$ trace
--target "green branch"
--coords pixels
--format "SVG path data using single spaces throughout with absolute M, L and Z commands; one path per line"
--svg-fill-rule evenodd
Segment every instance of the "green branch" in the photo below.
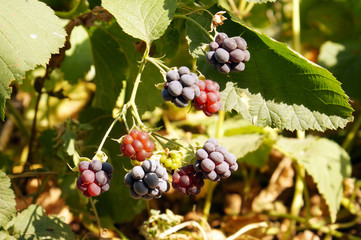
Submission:
M 213 41 L 214 41 L 214 37 L 210 34 L 211 33 L 207 31 L 209 30 L 207 30 L 201 25 L 196 21 L 193 19 L 184 15 L 180 15 L 178 14 L 173 16 L 175 17 L 173 18 L 182 18 L 188 21 L 190 21 L 196 25 L 198 27 Z

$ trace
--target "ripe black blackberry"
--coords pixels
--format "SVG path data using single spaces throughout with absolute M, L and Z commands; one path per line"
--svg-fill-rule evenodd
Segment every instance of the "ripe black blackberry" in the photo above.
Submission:
M 179 169 L 179 171 L 174 172 L 172 179 L 172 187 L 178 190 L 184 194 L 187 195 L 196 195 L 200 193 L 200 188 L 204 185 L 203 176 L 195 170 L 193 165 L 188 165 Z
M 168 182 L 168 174 L 166 169 L 161 165 L 157 162 L 152 160 L 145 160 L 141 166 L 135 166 L 131 171 L 126 174 L 124 178 L 124 182 L 126 186 L 130 187 L 129 191 L 132 198 L 137 199 L 144 198 L 142 199 L 149 200 L 155 198 L 160 198 L 164 192 L 166 192 L 169 190 L 170 186 Z

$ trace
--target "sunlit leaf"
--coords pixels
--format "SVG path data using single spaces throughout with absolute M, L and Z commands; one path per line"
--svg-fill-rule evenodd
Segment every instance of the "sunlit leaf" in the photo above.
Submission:
M 0 118 L 4 119 L 4 108 L 5 100 L 9 98 L 11 93 L 10 82 L 15 81 L 21 83 L 26 71 L 33 69 L 38 65 L 45 65 L 49 60 L 52 53 L 58 53 L 58 49 L 64 45 L 66 33 L 63 27 L 63 23 L 55 15 L 52 9 L 40 1 L 32 0 L 14 0 L 10 1 L 4 0 L 0 0 L 1 7 L 0 10 L 0 70 L 1 74 L 0 81 Z
M 11 188 L 10 180 L 3 171 L 0 170 L 0 193 L 1 191 L 0 198 L 0 206 L 2 206 L 0 209 L 0 228 L 5 226 L 15 215 L 16 211 L 15 205 L 16 205 L 14 192 Z
M 172 19 L 177 5 L 177 1 L 169 0 L 136 0 L 132 1 L 126 0 L 102 0 L 102 6 L 113 14 L 119 24 L 126 33 L 134 37 L 142 40 L 149 44 L 154 40 L 162 36 Z
M 337 144 L 334 142 L 324 138 L 316 138 L 311 137 L 304 139 L 299 139 L 281 138 L 276 144 L 279 150 L 295 160 L 302 166 L 304 167 L 306 171 L 313 179 L 317 186 L 318 191 L 322 194 L 328 206 L 332 223 L 336 221 L 336 216 L 340 206 L 343 194 L 343 180 L 351 175 L 351 165 L 350 158 L 347 152 Z
M 69 226 L 58 218 L 54 216 L 47 216 L 41 206 L 37 205 L 30 205 L 29 207 L 16 216 L 16 220 L 14 223 L 14 235 L 19 239 L 49 239 L 70 240 L 75 238 Z
M 217 81 L 223 89 L 227 84 L 227 89 L 222 93 L 223 105 L 223 110 L 228 111 L 235 110 L 248 120 L 252 120 L 256 125 L 276 127 L 281 129 L 298 130 L 314 129 L 321 131 L 343 127 L 353 118 L 351 114 L 353 110 L 348 102 L 348 97 L 341 88 L 341 83 L 337 81 L 329 71 L 309 61 L 289 48 L 283 43 L 278 42 L 239 23 L 228 20 L 216 30 L 227 33 L 229 37 L 241 35 L 247 42 L 251 57 L 250 61 L 246 63 L 245 71 L 238 73 L 231 73 L 227 76 L 218 72 L 205 58 L 206 49 L 204 44 L 211 41 L 195 31 L 196 25 L 190 22 L 186 31 L 189 40 L 191 55 L 198 57 L 197 64 L 198 68 L 207 78 Z M 205 14 L 194 18 L 201 24 L 207 22 L 205 18 L 211 19 Z

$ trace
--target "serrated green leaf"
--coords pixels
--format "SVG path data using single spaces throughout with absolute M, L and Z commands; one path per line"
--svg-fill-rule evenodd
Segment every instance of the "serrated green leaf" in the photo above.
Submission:
M 58 49 L 64 45 L 66 33 L 62 26 L 64 25 L 55 15 L 53 10 L 40 1 L 32 0 L 22 1 L 24 0 L 14 0 L 10 1 L 4 0 L 0 0 L 1 7 L 0 12 L 0 70 L 1 74 L 0 83 L 0 118 L 4 119 L 4 106 L 5 102 L 10 96 L 11 92 L 10 83 L 15 80 L 20 83 L 24 77 L 26 71 L 33 69 L 38 65 L 45 65 L 49 60 L 52 53 L 58 53 Z
M 66 51 L 66 56 L 64 60 L 61 65 L 61 69 L 64 73 L 64 79 L 68 81 L 72 84 L 76 84 L 80 78 L 84 78 L 85 74 L 89 71 L 92 64 L 93 63 L 92 58 L 90 45 L 88 33 L 86 31 L 82 26 L 77 26 L 72 30 L 70 40 L 71 48 Z
M 337 144 L 334 142 L 324 138 L 319 138 L 309 137 L 303 140 L 299 139 L 281 138 L 276 144 L 277 149 L 295 160 L 304 167 L 307 172 L 313 179 L 317 186 L 318 190 L 324 198 L 329 209 L 331 221 L 335 222 L 337 213 L 341 204 L 343 193 L 343 179 L 351 176 L 351 167 L 350 158 L 347 152 Z
M 284 103 L 277 103 L 271 100 L 265 100 L 260 93 L 256 94 L 251 94 L 248 90 L 235 87 L 232 82 L 228 82 L 226 88 L 221 94 L 222 96 L 222 107 L 224 111 L 230 111 L 234 109 L 241 114 L 243 118 L 250 121 L 259 126 L 268 126 L 282 129 L 295 130 L 315 129 L 316 130 L 323 131 L 327 129 L 336 129 L 345 126 L 351 118 L 344 119 L 338 116 L 328 116 L 317 111 L 312 111 L 302 105 L 292 104 L 291 106 Z
M 205 39 L 199 40 L 200 36 L 187 28 L 187 37 L 192 40 L 191 44 L 198 43 L 198 47 L 189 49 L 194 49 L 194 54 L 198 57 L 197 64 L 198 68 L 207 78 L 218 81 L 223 89 L 227 82 L 237 83 L 238 91 L 229 83 L 228 88 L 223 94 L 223 101 L 228 99 L 228 103 L 223 104 L 223 109 L 229 111 L 233 109 L 242 114 L 247 120 L 254 120 L 256 125 L 276 127 L 281 129 L 298 130 L 315 129 L 321 131 L 328 129 L 334 129 L 345 126 L 347 122 L 353 119 L 352 114 L 353 110 L 348 103 L 348 97 L 342 89 L 339 82 L 324 68 L 312 63 L 290 49 L 283 43 L 278 42 L 239 23 L 227 20 L 217 31 L 227 33 L 230 37 L 241 35 L 246 39 L 251 56 L 250 61 L 246 63 L 246 70 L 240 73 L 231 73 L 227 76 L 218 72 L 205 60 L 204 42 L 209 40 Z M 202 15 L 204 19 L 207 15 Z M 187 24 L 194 25 L 192 22 Z
M 149 44 L 154 40 L 162 36 L 172 19 L 177 5 L 177 1 L 169 0 L 136 0 L 132 1 L 126 0 L 102 0 L 102 6 L 110 12 L 117 20 L 119 24 L 126 33 L 134 37 L 142 40 Z
M 47 216 L 41 206 L 37 205 L 31 205 L 19 214 L 16 218 L 14 225 L 14 236 L 18 239 L 35 239 L 33 238 L 42 239 L 49 239 L 70 240 L 75 238 L 69 226 L 63 222 L 55 216 Z
M 10 180 L 3 171 L 0 170 L 0 193 L 1 191 L 0 198 L 0 207 L 1 205 L 0 212 L 0 227 L 5 227 L 5 226 L 15 215 L 16 211 L 15 206 L 16 204 L 15 199 L 15 195 L 12 189 L 11 190 L 11 185 Z
M 223 137 L 219 139 L 219 143 L 227 148 L 229 152 L 234 154 L 237 158 L 238 159 L 243 157 L 250 152 L 254 151 L 261 146 L 262 143 L 264 138 L 264 135 L 256 134 L 243 134 L 241 135 L 236 135 L 227 137 Z

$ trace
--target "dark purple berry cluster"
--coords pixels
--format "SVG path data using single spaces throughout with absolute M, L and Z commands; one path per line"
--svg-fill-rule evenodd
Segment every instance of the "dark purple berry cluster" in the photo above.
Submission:
M 137 199 L 144 198 L 142 199 L 149 200 L 155 198 L 161 198 L 162 194 L 168 191 L 170 187 L 168 180 L 168 174 L 166 168 L 165 168 L 157 162 L 153 160 L 145 160 L 141 166 L 135 166 L 131 171 L 126 174 L 124 178 L 124 182 L 126 186 L 130 187 L 130 194 L 132 198 Z
M 88 197 L 94 196 L 98 196 L 102 193 L 109 190 L 110 186 L 110 182 L 112 178 L 113 174 L 113 168 L 111 164 L 107 162 L 103 162 L 103 163 L 99 160 L 95 159 L 90 162 L 88 161 L 83 161 L 79 163 L 78 168 L 82 175 L 78 177 L 76 184 L 78 189 L 83 192 L 84 195 Z
M 201 173 L 199 173 L 195 170 L 193 165 L 188 165 L 179 169 L 179 171 L 174 172 L 173 176 L 172 177 L 172 187 L 187 195 L 196 195 L 200 193 L 200 189 L 204 184 L 203 177 Z
M 204 178 L 208 179 L 212 181 L 217 181 L 221 178 L 228 178 L 232 172 L 236 171 L 238 168 L 237 160 L 234 154 L 228 152 L 228 151 L 224 146 L 220 146 L 216 138 L 207 140 L 202 149 L 197 149 L 196 156 L 197 160 L 194 164 L 194 168 L 203 174 Z
M 188 102 L 199 96 L 200 90 L 197 85 L 199 80 L 197 75 L 195 73 L 191 73 L 188 67 L 183 66 L 176 70 L 171 70 L 167 72 L 166 77 L 167 82 L 165 83 L 161 93 L 162 97 L 165 101 L 170 101 L 174 103 L 176 107 L 183 108 L 188 106 Z
M 237 36 L 229 38 L 226 33 L 221 33 L 216 34 L 215 40 L 209 44 L 209 50 L 206 54 L 206 58 L 208 62 L 212 64 L 219 72 L 227 74 L 230 72 L 242 72 L 245 68 L 245 62 L 248 62 L 250 59 L 250 53 L 247 49 L 247 42 L 241 37 Z

